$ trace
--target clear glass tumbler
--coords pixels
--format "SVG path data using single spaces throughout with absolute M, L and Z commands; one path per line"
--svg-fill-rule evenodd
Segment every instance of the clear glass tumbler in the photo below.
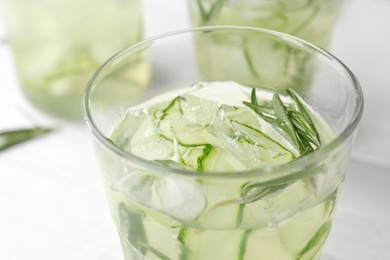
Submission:
M 363 109 L 363 97 L 358 81 L 345 65 L 329 53 L 307 42 L 279 32 L 246 27 L 206 27 L 174 32 L 151 38 L 128 48 L 112 57 L 96 72 L 87 85 L 83 106 L 84 117 L 92 133 L 110 210 L 121 241 L 125 259 L 219 259 L 223 260 L 250 259 L 319 259 L 322 248 L 330 231 L 344 180 L 351 150 Z M 298 74 L 309 86 L 303 90 L 298 85 L 290 84 L 287 90 L 280 82 L 285 82 L 295 68 L 289 63 L 290 70 L 280 71 L 280 67 L 268 62 L 257 62 L 258 57 L 253 57 L 253 65 L 238 68 L 250 75 L 253 68 L 267 75 L 267 80 L 252 84 L 240 75 L 222 73 L 221 77 L 205 78 L 196 54 L 198 41 L 211 36 L 223 40 L 229 39 L 231 45 L 241 49 L 243 41 L 248 43 L 248 50 L 259 49 L 278 64 L 285 62 L 284 50 L 273 46 L 288 46 L 292 54 L 312 61 L 311 74 Z M 134 66 L 139 61 L 149 64 L 151 80 L 143 86 L 123 80 L 123 76 L 138 73 Z M 237 52 L 226 50 L 223 59 L 211 65 L 236 68 Z M 286 150 L 294 150 L 294 142 L 282 141 L 292 133 L 284 128 L 288 122 L 293 122 L 293 133 L 304 148 L 291 154 Z M 313 123 L 323 143 L 312 150 L 314 141 L 305 138 L 310 130 Z M 254 121 L 258 124 L 258 129 L 247 125 Z M 257 113 L 264 115 L 254 120 Z M 311 117 L 309 122 L 302 118 Z
M 143 38 L 141 6 L 141 0 L 122 0 L 118 1 L 106 0 L 85 0 L 81 1 L 73 0 L 6 0 L 2 1 L 9 42 L 12 48 L 16 67 L 24 94 L 31 103 L 41 110 L 60 117 L 82 119 L 81 106 L 80 105 L 85 86 L 88 80 L 101 64 L 113 54 Z

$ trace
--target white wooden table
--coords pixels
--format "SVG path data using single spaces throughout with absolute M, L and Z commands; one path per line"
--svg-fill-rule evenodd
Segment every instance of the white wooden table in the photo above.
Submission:
M 118 239 L 108 212 L 91 144 L 91 139 L 83 122 L 68 122 L 48 117 L 35 110 L 24 98 L 20 90 L 9 48 L 6 42 L 0 40 L 0 130 L 36 125 L 58 127 L 57 131 L 45 137 L 22 144 L 0 154 L 0 260 L 39 259 L 76 260 L 123 259 Z M 334 38 L 330 51 L 342 60 L 357 75 L 365 94 L 365 110 L 352 158 L 342 198 L 331 234 L 324 251 L 324 260 L 390 260 L 390 85 L 390 0 L 349 0 L 335 31 Z M 189 27 L 185 0 L 144 0 L 145 8 L 147 36 L 149 36 L 176 29 Z M 0 11 L 0 39 L 5 39 L 5 30 L 1 21 L 2 16 Z

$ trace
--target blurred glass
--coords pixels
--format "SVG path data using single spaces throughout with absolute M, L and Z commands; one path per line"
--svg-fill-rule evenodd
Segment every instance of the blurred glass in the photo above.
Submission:
M 248 41 L 242 38 L 209 34 L 197 40 L 197 57 L 200 64 L 200 70 L 206 80 L 212 80 L 216 78 L 220 80 L 230 78 L 232 74 L 246 84 L 254 85 L 262 87 L 278 86 L 280 88 L 299 88 L 304 96 L 304 91 L 310 85 L 311 75 L 315 66 L 312 58 L 284 43 L 264 42 L 262 48 L 253 48 L 257 43 Z M 337 21 L 343 0 L 234 0 L 188 0 L 190 14 L 193 26 L 210 26 L 219 25 L 246 26 L 279 31 L 305 40 L 325 49 L 328 47 L 333 28 Z M 279 51 L 268 51 L 269 48 L 275 48 Z M 227 62 L 233 62 L 237 66 L 232 66 Z M 267 68 L 260 64 L 269 64 Z M 269 71 L 272 66 L 272 73 Z
M 65 0 L 3 0 L 2 2 L 8 36 L 8 40 L 11 45 L 19 78 L 25 95 L 29 101 L 38 108 L 53 115 L 68 118 L 81 118 L 81 99 L 86 83 L 99 66 L 114 53 L 142 39 L 143 34 L 141 0 L 83 0 L 79 1 Z
M 286 33 L 303 39 L 319 46 L 323 48 L 327 48 L 331 36 L 332 30 L 338 18 L 340 10 L 344 0 L 188 0 L 192 22 L 194 26 L 225 25 L 234 25 L 256 27 L 274 30 Z

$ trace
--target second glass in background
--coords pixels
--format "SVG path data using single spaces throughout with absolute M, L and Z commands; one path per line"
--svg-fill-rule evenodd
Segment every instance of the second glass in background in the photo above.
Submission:
M 197 40 L 197 57 L 199 64 L 200 72 L 206 80 L 225 80 L 233 76 L 247 84 L 262 87 L 272 86 L 284 89 L 289 88 L 301 89 L 303 96 L 310 83 L 315 65 L 312 58 L 309 58 L 287 44 L 281 43 L 262 43 L 261 48 L 253 48 L 253 42 L 243 38 L 224 36 L 216 36 L 211 33 Z M 286 33 L 305 40 L 325 49 L 328 47 L 334 25 L 336 24 L 343 1 L 339 0 L 239 0 L 188 0 L 193 27 L 218 25 L 245 26 L 267 29 Z M 225 57 L 234 57 L 234 60 L 227 61 Z M 236 66 L 232 66 L 226 62 L 234 62 Z M 279 51 L 271 51 L 275 48 Z M 276 82 L 274 78 L 280 78 Z M 272 67 L 272 72 L 268 69 Z
M 66 0 L 36 0 L 32 1 L 14 0 L 4 0 L 3 6 L 8 35 L 14 57 L 16 68 L 23 91 L 29 101 L 39 109 L 53 115 L 68 118 L 81 118 L 81 99 L 86 83 L 99 66 L 113 54 L 143 38 L 143 30 L 141 10 L 141 1 L 135 0 L 112 1 L 106 0 L 97 1 L 89 0 L 78 1 Z
M 289 34 L 303 39 L 323 48 L 327 48 L 330 40 L 333 28 L 338 19 L 340 10 L 344 1 L 342 0 L 244 0 L 188 0 L 191 18 L 193 26 L 230 25 L 247 26 L 274 30 Z

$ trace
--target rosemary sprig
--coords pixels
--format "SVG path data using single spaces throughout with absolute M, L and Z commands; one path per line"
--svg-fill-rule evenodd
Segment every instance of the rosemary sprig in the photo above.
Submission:
M 310 116 L 305 109 L 298 96 L 295 92 L 290 89 L 287 90 L 287 91 L 291 98 L 294 100 L 297 110 L 300 113 L 296 113 L 296 112 L 292 110 L 289 112 L 294 114 L 290 115 L 293 117 L 296 116 L 300 117 L 301 116 L 305 117 L 298 120 L 293 120 L 293 122 L 305 124 L 304 125 L 302 130 L 306 130 L 309 134 L 310 140 L 313 140 L 313 143 L 318 147 L 320 147 L 321 143 L 319 135 L 313 122 Z M 298 125 L 295 126 L 298 128 Z
M 35 128 L 31 128 L 21 129 L 9 131 L 0 132 L 0 151 L 2 151 L 13 146 L 26 141 L 33 139 L 51 132 L 55 130 L 51 128 L 43 128 L 37 127 Z
M 270 106 L 259 105 L 257 100 L 255 87 L 254 89 L 253 87 L 251 95 L 251 102 L 244 101 L 243 104 L 252 109 L 257 114 L 267 122 L 269 123 L 280 133 L 299 151 L 301 156 L 317 149 L 321 146 L 321 141 L 317 130 L 309 114 L 306 110 L 299 97 L 293 90 L 289 89 L 287 91 L 288 95 L 293 99 L 293 105 L 284 105 L 279 95 L 275 93 Z
M 272 100 L 269 105 L 260 105 L 257 98 L 255 89 L 253 88 L 251 94 L 251 102 L 242 102 L 267 122 L 286 138 L 300 153 L 300 157 L 321 147 L 320 138 L 315 126 L 309 114 L 306 110 L 298 95 L 293 90 L 289 89 L 286 91 L 293 101 L 293 105 L 285 105 L 278 94 L 274 94 Z M 241 225 L 243 219 L 245 207 L 248 203 L 252 203 L 262 199 L 267 196 L 282 190 L 288 186 L 289 182 L 286 178 L 283 183 L 268 184 L 264 183 L 249 183 L 244 185 L 241 190 L 241 201 L 239 207 L 239 212 L 237 218 L 237 227 Z M 299 255 L 302 255 L 316 246 L 326 237 L 329 229 L 327 225 L 323 225 L 319 230 L 302 250 Z M 245 251 L 247 236 L 243 235 L 240 245 L 240 252 L 239 256 L 243 257 Z M 309 180 L 315 182 L 310 175 Z

